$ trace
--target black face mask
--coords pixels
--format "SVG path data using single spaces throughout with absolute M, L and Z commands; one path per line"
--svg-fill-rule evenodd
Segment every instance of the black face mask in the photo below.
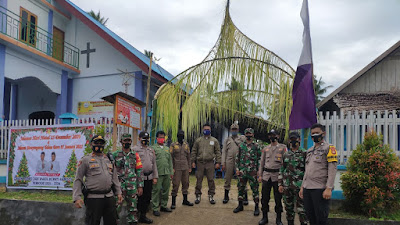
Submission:
M 97 153 L 101 153 L 104 149 L 104 146 L 100 145 L 102 146 L 92 146 L 92 148 L 93 152 Z
M 323 135 L 321 134 L 317 134 L 319 135 L 312 135 L 312 139 L 314 142 L 315 143 L 320 143 L 323 139 Z
M 181 145 L 182 144 L 184 139 L 184 136 L 183 135 L 179 135 L 178 137 L 177 135 L 178 141 Z
M 149 142 L 149 140 L 147 139 L 142 139 L 141 142 L 142 144 L 147 146 Z
M 123 143 L 124 150 L 125 149 L 129 149 L 131 145 L 131 143 Z
M 299 142 L 296 140 L 292 140 L 294 141 L 290 141 L 292 148 L 297 148 L 299 146 Z
M 252 140 L 253 137 L 251 136 L 246 136 L 247 140 L 250 140 L 248 141 Z
M 273 142 L 275 142 L 277 139 L 277 137 L 270 137 L 270 141 Z

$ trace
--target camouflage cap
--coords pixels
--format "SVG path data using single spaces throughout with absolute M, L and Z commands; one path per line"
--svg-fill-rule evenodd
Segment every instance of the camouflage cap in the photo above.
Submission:
M 127 133 L 125 133 L 121 135 L 121 142 L 122 140 L 131 139 L 131 134 Z
M 248 133 L 254 134 L 254 129 L 252 128 L 246 128 L 244 132 L 245 134 Z
M 230 127 L 230 129 L 239 129 L 239 125 L 235 123 L 233 123 Z

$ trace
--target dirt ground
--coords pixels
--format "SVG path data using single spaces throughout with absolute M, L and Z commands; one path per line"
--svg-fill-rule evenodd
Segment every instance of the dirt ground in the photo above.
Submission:
M 223 204 L 222 202 L 224 195 L 223 179 L 216 179 L 216 194 L 214 198 L 217 204 L 213 205 L 209 203 L 207 194 L 208 188 L 206 180 L 204 178 L 202 191 L 203 193 L 201 202 L 197 206 L 196 204 L 192 207 L 182 205 L 182 196 L 180 192 L 178 195 L 176 209 L 171 213 L 165 213 L 161 212 L 161 217 L 154 217 L 151 210 L 148 214 L 149 218 L 153 219 L 154 223 L 152 224 L 167 225 L 193 225 L 202 224 L 235 225 L 252 224 L 256 225 L 262 217 L 261 209 L 259 216 L 253 216 L 254 206 L 251 190 L 249 190 L 249 205 L 245 207 L 243 211 L 236 214 L 232 211 L 238 205 L 237 194 L 236 179 L 233 183 L 230 193 L 230 200 L 227 204 Z M 195 178 L 191 176 L 190 183 L 189 193 L 188 197 L 189 201 L 194 202 L 195 198 L 194 192 L 195 182 Z M 275 224 L 274 204 L 272 200 L 270 203 L 269 224 Z M 287 225 L 286 216 L 283 212 L 282 219 L 283 223 Z M 168 208 L 171 204 L 171 197 L 169 198 Z M 299 225 L 299 221 L 295 221 L 295 225 Z M 261 197 L 261 191 L 260 193 L 260 199 Z

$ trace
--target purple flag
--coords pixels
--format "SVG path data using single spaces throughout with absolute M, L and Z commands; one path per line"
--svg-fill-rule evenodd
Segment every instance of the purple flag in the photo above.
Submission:
M 300 15 L 304 26 L 303 37 L 303 47 L 301 55 L 299 61 L 294 81 L 292 95 L 293 100 L 293 104 L 289 120 L 290 130 L 301 129 L 310 127 L 317 122 L 316 113 L 315 99 L 315 95 L 313 85 L 313 68 L 312 59 L 311 42 L 309 20 L 308 4 L 308 0 L 303 0 L 303 3 Z

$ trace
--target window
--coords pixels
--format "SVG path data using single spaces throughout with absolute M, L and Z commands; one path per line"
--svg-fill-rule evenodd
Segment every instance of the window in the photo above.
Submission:
M 37 16 L 33 14 L 27 10 L 21 7 L 20 14 L 21 19 L 20 24 L 20 40 L 32 46 L 36 46 L 36 36 L 37 20 Z

